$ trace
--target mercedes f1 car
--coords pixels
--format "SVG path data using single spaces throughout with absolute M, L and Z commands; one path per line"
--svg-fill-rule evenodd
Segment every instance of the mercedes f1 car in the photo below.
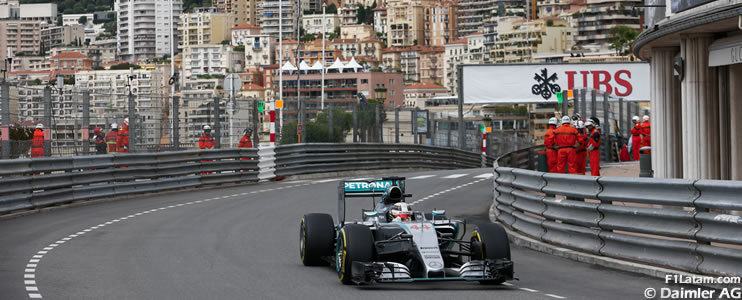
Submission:
M 512 280 L 514 272 L 510 254 L 509 242 L 505 231 L 500 225 L 491 223 L 476 226 L 470 237 L 466 238 L 466 222 L 448 219 L 443 210 L 433 210 L 430 214 L 412 210 L 405 200 L 412 195 L 405 194 L 405 179 L 401 177 L 390 177 L 371 181 L 342 181 L 338 189 L 338 225 L 329 214 L 317 213 L 307 214 L 302 218 L 300 228 L 300 257 L 305 266 L 334 265 L 342 284 L 362 284 L 440 280 L 457 280 L 478 281 L 482 284 L 500 284 L 507 280 Z M 361 220 L 345 222 L 346 198 L 371 197 L 375 208 L 363 211 Z

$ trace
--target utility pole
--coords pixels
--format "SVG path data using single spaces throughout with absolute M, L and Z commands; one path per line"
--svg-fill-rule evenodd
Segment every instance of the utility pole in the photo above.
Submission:
M 324 91 L 325 81 L 325 61 L 326 63 L 325 54 L 325 35 L 327 27 L 325 18 L 325 14 L 327 5 L 327 1 L 323 0 L 322 9 L 322 56 L 321 85 L 321 109 L 324 110 L 324 105 L 325 95 Z
M 459 93 L 458 98 L 458 141 L 460 149 L 466 149 L 465 140 L 465 127 L 463 113 L 464 92 L 463 85 L 464 87 L 463 76 L 463 66 L 459 65 L 457 67 L 458 89 Z
M 283 72 L 282 67 L 284 62 L 283 59 L 283 14 L 283 0 L 278 0 L 279 4 L 279 58 L 280 60 L 278 68 L 279 68 L 279 97 L 278 95 L 279 100 L 283 100 Z M 279 110 L 279 136 L 281 131 L 283 127 L 283 105 Z M 284 106 L 286 105 L 284 102 Z
M 297 36 L 296 62 L 297 72 L 297 103 L 298 107 L 297 124 L 297 130 L 298 138 L 297 140 L 299 144 L 303 143 L 303 127 L 304 115 L 303 106 L 301 100 L 301 85 L 300 76 L 301 72 L 300 65 L 300 49 L 302 44 L 301 39 L 300 32 L 301 24 L 301 1 L 297 0 L 297 24 L 296 28 Z
M 129 133 L 129 144 L 128 148 L 129 153 L 134 153 L 136 146 L 136 133 L 135 126 L 137 119 L 135 112 L 135 95 L 131 92 L 131 86 L 129 87 L 128 102 L 128 115 L 129 123 L 128 127 Z
M 215 96 L 213 105 L 214 109 L 214 121 L 215 143 L 215 149 L 220 149 L 221 147 L 221 132 L 220 113 L 219 96 Z
M 234 148 L 233 134 L 234 132 L 233 120 L 234 108 L 234 103 L 235 99 L 234 94 L 235 86 L 231 86 L 233 87 L 230 90 L 230 97 L 227 109 L 228 109 L 229 127 L 229 148 Z
M 10 159 L 10 141 L 9 137 L 10 121 L 10 110 L 9 87 L 9 83 L 3 79 L 2 84 L 1 98 L 2 122 L 2 126 L 0 134 L 2 135 L 2 159 Z
M 252 124 L 253 134 L 253 146 L 254 148 L 258 148 L 259 143 L 258 124 L 258 100 L 256 99 L 254 100 L 253 101 L 253 107 L 252 112 L 253 120 Z
M 89 90 L 84 90 L 82 99 L 83 101 L 82 107 L 83 111 L 82 140 L 82 152 L 84 155 L 88 155 L 90 151 L 89 152 L 90 140 L 89 131 L 90 123 L 89 119 L 90 115 L 90 94 Z
M 179 128 L 179 111 L 180 101 L 179 96 L 173 96 L 173 113 L 172 120 L 173 128 L 172 135 L 173 139 L 172 141 L 173 145 L 173 149 L 176 151 L 180 150 L 180 146 L 179 143 L 180 139 Z
M 395 110 L 395 143 L 399 144 L 400 143 L 399 138 L 399 107 L 396 107 Z
M 330 138 L 331 140 L 335 132 L 334 131 L 333 109 L 333 105 L 332 103 L 328 103 L 328 134 Z
M 51 86 L 46 86 L 44 89 L 44 93 L 43 97 L 44 103 L 44 122 L 48 128 L 45 132 L 44 139 L 44 156 L 47 157 L 51 156 L 51 132 L 52 128 L 51 124 L 52 116 L 51 118 L 52 112 L 51 90 Z

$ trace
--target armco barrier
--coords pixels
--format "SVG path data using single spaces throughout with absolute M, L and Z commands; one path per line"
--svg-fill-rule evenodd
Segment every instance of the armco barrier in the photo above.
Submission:
M 391 144 L 328 144 L 303 144 L 254 149 L 188 150 L 184 151 L 24 159 L 0 160 L 0 214 L 76 201 L 140 193 L 157 192 L 224 183 L 256 182 L 282 176 L 318 173 L 397 168 L 451 169 L 481 167 L 483 161 L 491 165 L 495 158 L 450 148 L 415 145 Z
M 516 151 L 499 157 L 494 164 L 494 205 L 497 219 L 508 227 L 540 241 L 589 253 L 640 262 L 700 274 L 724 276 L 742 276 L 742 217 L 729 213 L 742 211 L 742 181 L 732 181 L 617 177 L 599 177 L 535 172 L 536 153 L 544 148 L 540 146 Z

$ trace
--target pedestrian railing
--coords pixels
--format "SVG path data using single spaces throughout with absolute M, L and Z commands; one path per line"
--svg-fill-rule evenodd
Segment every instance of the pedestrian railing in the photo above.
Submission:
M 669 179 L 629 177 L 600 177 L 547 173 L 534 171 L 534 155 L 539 149 L 535 147 L 516 151 L 502 156 L 494 163 L 494 200 L 497 220 L 510 228 L 540 241 L 599 255 L 629 260 L 701 274 L 735 276 L 742 274 L 742 216 L 732 214 L 742 212 L 742 181 Z
M 0 160 L 0 214 L 22 210 L 41 208 L 53 205 L 76 201 L 134 194 L 184 189 L 224 183 L 256 182 L 282 176 L 318 173 L 400 168 L 451 169 L 491 166 L 495 158 L 451 148 L 397 144 L 302 144 L 255 149 L 250 148 L 123 154 Z

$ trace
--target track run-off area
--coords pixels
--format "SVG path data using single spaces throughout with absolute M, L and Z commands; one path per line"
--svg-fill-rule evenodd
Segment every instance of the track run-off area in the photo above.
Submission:
M 0 220 L 0 299 L 358 299 L 643 299 L 645 289 L 666 287 L 663 280 L 608 269 L 553 256 L 511 245 L 517 280 L 498 286 L 485 286 L 475 282 L 428 282 L 350 286 L 341 284 L 331 267 L 304 267 L 299 258 L 299 223 L 303 214 L 317 212 L 330 213 L 337 223 L 337 185 L 343 178 L 280 181 L 189 190 L 68 206 Z M 450 218 L 466 219 L 469 231 L 478 223 L 490 222 L 488 214 L 492 201 L 492 169 L 449 170 L 386 174 L 407 177 L 406 191 L 414 196 L 407 200 L 418 210 L 444 209 Z M 372 199 L 357 199 L 347 208 L 348 220 L 361 219 L 361 208 L 370 208 Z M 359 175 L 344 179 L 379 178 L 383 175 Z

